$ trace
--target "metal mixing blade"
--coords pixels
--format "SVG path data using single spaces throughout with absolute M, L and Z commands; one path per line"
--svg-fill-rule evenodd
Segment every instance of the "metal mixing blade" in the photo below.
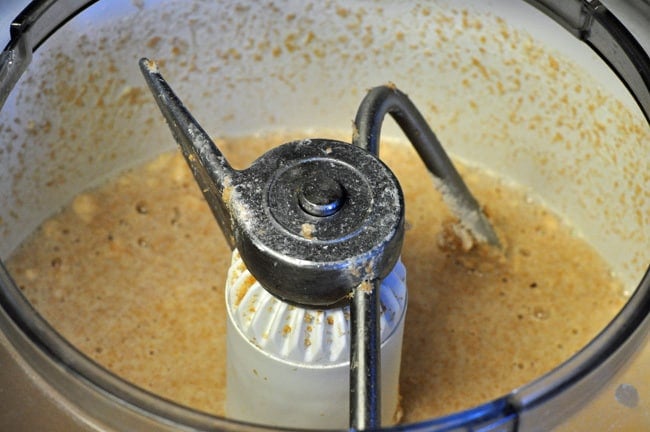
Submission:
M 393 174 L 377 157 L 380 129 L 385 114 L 390 113 L 413 143 L 432 173 L 444 182 L 463 213 L 476 215 L 468 225 L 479 239 L 498 245 L 496 235 L 425 121 L 405 95 L 391 86 L 375 88 L 366 97 L 357 114 L 353 145 L 334 140 L 312 139 L 291 142 L 270 150 L 244 170 L 234 170 L 214 143 L 173 92 L 152 61 L 141 59 L 140 68 L 207 201 L 231 246 L 237 248 L 248 269 L 266 290 L 285 302 L 309 308 L 325 308 L 350 303 L 350 428 L 357 430 L 380 427 L 379 284 L 398 261 L 404 236 L 404 202 L 401 187 Z

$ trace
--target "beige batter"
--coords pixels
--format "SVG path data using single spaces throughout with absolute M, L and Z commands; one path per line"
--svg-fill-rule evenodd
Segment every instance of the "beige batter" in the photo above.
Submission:
M 468 168 L 460 171 L 485 209 L 505 244 L 505 255 L 474 246 L 467 252 L 454 233 L 454 222 L 414 151 L 402 144 L 382 143 L 381 155 L 401 181 L 406 197 L 407 232 L 403 254 L 409 291 L 401 377 L 403 421 L 409 422 L 442 415 L 496 398 L 552 369 L 594 337 L 624 304 L 621 284 L 614 280 L 602 259 L 553 214 L 504 182 Z M 99 189 L 80 195 L 59 214 L 44 223 L 15 253 L 7 264 L 21 289 L 45 318 L 82 351 L 114 372 L 144 388 L 189 406 L 223 415 L 225 375 L 225 313 L 223 287 L 231 254 L 181 155 L 174 153 L 163 155 L 144 166 L 128 172 Z M 218 141 L 219 145 L 235 167 L 243 168 L 270 146 L 305 136 L 299 134 Z

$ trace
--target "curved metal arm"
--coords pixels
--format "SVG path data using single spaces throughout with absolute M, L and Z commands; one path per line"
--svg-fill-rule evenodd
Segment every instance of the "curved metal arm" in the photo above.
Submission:
M 415 148 L 430 172 L 442 182 L 442 192 L 443 198 L 450 208 L 479 241 L 483 241 L 500 248 L 499 239 L 480 207 L 460 176 L 437 138 L 420 113 L 406 95 L 393 86 L 381 86 L 373 89 L 367 94 L 358 110 L 355 120 L 356 131 L 353 135 L 353 144 L 366 149 L 377 156 L 379 151 L 379 139 L 383 120 L 386 114 L 391 114 Z

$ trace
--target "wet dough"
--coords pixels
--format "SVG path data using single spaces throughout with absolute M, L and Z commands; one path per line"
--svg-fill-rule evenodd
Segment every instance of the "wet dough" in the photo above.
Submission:
M 474 169 L 461 168 L 462 174 L 498 230 L 506 248 L 503 256 L 476 246 L 467 251 L 454 233 L 455 222 L 440 199 L 416 154 L 404 143 L 382 142 L 382 157 L 396 173 L 406 194 L 407 230 L 403 254 L 409 291 L 401 379 L 401 390 L 404 421 L 410 422 L 456 411 L 496 398 L 552 369 L 592 339 L 623 305 L 622 285 L 611 276 L 605 262 L 560 219 L 516 188 Z M 146 389 L 195 408 L 223 415 L 225 375 L 225 312 L 223 287 L 230 258 L 229 250 L 181 155 L 171 152 L 126 173 L 98 189 L 78 195 L 61 213 L 46 221 L 13 255 L 7 264 L 17 283 L 41 314 L 82 351 L 112 371 Z M 243 168 L 270 146 L 304 136 L 283 134 L 218 141 L 220 146 L 234 166 Z

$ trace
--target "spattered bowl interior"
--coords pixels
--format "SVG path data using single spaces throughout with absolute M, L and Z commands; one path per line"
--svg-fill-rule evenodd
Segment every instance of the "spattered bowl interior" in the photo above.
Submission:
M 118 1 L 97 3 L 58 31 L 37 51 L 31 66 L 3 108 L 0 119 L 0 256 L 4 260 L 41 222 L 81 191 L 99 184 L 115 174 L 176 146 L 137 69 L 140 56 L 154 59 L 193 114 L 212 136 L 238 136 L 288 130 L 350 130 L 356 107 L 368 88 L 391 82 L 410 95 L 449 152 L 466 163 L 495 173 L 530 190 L 532 198 L 543 202 L 564 217 L 604 257 L 631 294 L 650 261 L 650 233 L 646 144 L 650 139 L 647 124 L 623 86 L 599 59 L 560 27 L 528 5 L 502 1 L 490 6 L 468 2 L 435 1 L 414 6 L 407 2 L 288 2 L 280 4 L 237 2 L 143 2 Z M 384 129 L 385 136 L 400 137 L 400 131 L 389 121 Z

